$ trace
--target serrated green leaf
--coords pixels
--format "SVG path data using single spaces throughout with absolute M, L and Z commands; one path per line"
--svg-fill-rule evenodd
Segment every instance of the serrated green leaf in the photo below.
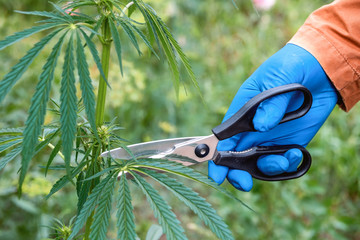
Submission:
M 122 57 L 122 49 L 121 45 L 120 36 L 112 19 L 109 18 L 109 24 L 111 33 L 115 47 L 115 48 L 117 55 L 119 63 L 121 74 L 123 75 Z
M 139 28 L 130 22 L 128 22 L 129 26 L 136 32 L 146 45 L 153 53 L 158 59 L 159 57 L 151 45 L 151 44 L 147 38 Z
M 83 182 L 82 180 L 82 185 L 79 194 L 77 206 L 78 210 L 78 214 L 79 214 L 82 208 L 84 203 L 85 203 L 90 192 L 90 189 L 91 185 L 96 185 L 91 181 Z M 94 174 L 94 169 L 93 164 L 95 164 L 96 163 L 92 163 L 88 169 L 87 167 L 85 178 L 90 177 Z
M 159 21 L 159 17 L 158 17 L 154 14 L 152 10 L 140 1 L 135 1 L 137 2 L 141 2 L 138 6 L 146 20 L 149 24 L 152 30 L 158 43 L 162 44 L 158 46 L 161 46 L 164 52 L 171 71 L 173 75 L 174 79 L 173 84 L 174 82 L 175 91 L 178 96 L 179 90 L 179 82 L 180 82 L 179 78 L 180 74 L 173 47 L 162 27 L 162 26 Z
M 90 41 L 95 35 L 99 35 L 99 33 L 97 32 L 100 28 L 105 18 L 104 16 L 101 16 L 99 20 L 97 22 L 93 29 L 93 31 L 90 36 L 89 35 Z
M 119 185 L 119 189 L 117 201 L 117 215 L 116 213 L 117 221 L 117 235 L 118 239 L 122 239 L 135 240 L 136 238 L 135 225 L 134 220 L 133 207 L 131 201 L 131 196 L 130 191 L 126 177 L 126 174 L 122 174 L 120 178 Z
M 149 203 L 154 212 L 154 216 L 158 219 L 159 223 L 162 227 L 164 232 L 169 240 L 178 239 L 187 239 L 184 233 L 184 229 L 181 226 L 179 221 L 176 216 L 171 210 L 171 208 L 159 194 L 157 190 L 156 190 L 139 175 L 132 171 L 128 172 L 132 175 L 146 196 Z
M 57 11 L 64 16 L 64 18 L 68 20 L 69 22 L 73 22 L 73 20 L 71 16 L 66 12 L 65 11 L 65 10 L 54 3 L 50 2 L 50 3 L 55 9 Z
M 91 176 L 84 179 L 83 181 L 89 181 L 99 177 L 108 172 L 115 169 L 120 168 L 117 166 L 112 166 L 110 167 L 109 167 Z
M 23 139 L 21 138 L 13 141 L 11 141 L 1 145 L 0 148 L 0 153 L 1 153 L 17 145 L 22 143 L 23 141 Z
M 52 133 L 46 135 L 45 139 L 44 139 L 35 147 L 35 151 L 34 155 L 38 154 L 44 147 L 48 146 L 48 145 L 53 139 L 53 138 L 57 136 L 60 130 L 58 129 L 57 128 L 54 132 L 50 132 Z
M 76 219 L 72 232 L 68 239 L 69 240 L 73 239 L 77 234 L 80 230 L 88 218 L 94 210 L 103 191 L 105 187 L 112 177 L 114 177 L 110 174 L 105 178 L 97 185 L 95 187 L 90 194 L 87 199 Z
M 152 224 L 147 233 L 146 238 L 145 240 L 160 240 L 160 239 L 163 234 L 163 232 L 161 226 L 154 224 Z
M 10 90 L 20 78 L 23 74 L 28 68 L 29 66 L 38 55 L 45 45 L 49 43 L 49 42 L 55 35 L 61 31 L 61 29 L 54 31 L 45 37 L 40 40 L 39 42 L 35 44 L 33 48 L 28 51 L 24 57 L 22 57 L 16 65 L 12 67 L 11 71 L 5 75 L 4 79 L 0 82 L 0 102 L 2 101 Z
M 77 56 L 77 66 L 80 83 L 81 90 L 82 92 L 82 97 L 84 104 L 87 117 L 95 135 L 97 136 L 97 130 L 95 120 L 95 97 L 94 90 L 90 76 L 90 74 L 88 68 L 89 68 L 87 63 L 86 58 L 83 47 L 81 41 L 79 33 L 77 31 L 77 46 L 76 50 Z
M 52 187 L 49 193 L 45 198 L 48 199 L 55 193 L 65 186 L 69 181 L 70 181 L 68 176 L 66 175 L 62 177 L 52 186 Z M 83 161 L 76 167 L 71 170 L 71 178 L 73 178 L 80 173 L 81 170 L 83 169 L 87 162 L 85 161 Z M 50 167 L 49 169 L 51 169 Z M 62 167 L 61 169 L 63 169 Z
M 99 71 L 102 77 L 105 81 L 109 87 L 110 87 L 105 76 L 101 62 L 99 57 L 98 52 L 95 45 L 86 33 L 81 29 L 80 30 L 81 32 L 91 53 Z
M 183 52 L 181 48 L 168 29 L 164 22 L 159 18 L 158 19 L 159 23 L 166 34 L 167 37 L 170 42 L 175 49 L 180 58 L 180 59 L 188 74 L 193 84 L 196 88 L 199 93 L 200 93 L 200 88 L 196 80 L 196 78 L 191 66 L 186 56 Z
M 48 170 L 51 164 L 56 156 L 59 152 L 61 148 L 62 144 L 62 143 L 63 142 L 59 141 L 54 148 L 51 153 L 48 160 L 45 170 L 45 177 L 46 177 Z
M 95 5 L 97 4 L 93 1 L 71 1 L 69 2 L 65 5 L 63 9 L 66 10 L 70 9 L 74 9 L 74 10 L 82 6 L 88 6 Z
M 74 57 L 73 53 L 74 49 L 73 44 L 73 35 L 72 33 L 66 50 L 63 68 L 61 84 L 61 88 L 60 90 L 61 94 L 60 98 L 61 100 L 60 111 L 61 115 L 60 119 L 61 125 L 61 136 L 63 149 L 63 153 L 65 158 L 65 163 L 68 175 L 70 176 L 70 165 L 71 155 L 73 148 L 73 144 L 75 137 L 76 131 L 77 109 L 77 100 L 75 83 L 74 68 Z
M 22 136 L 20 135 L 21 136 L 17 135 L 13 136 L 9 135 L 11 136 L 4 136 L 0 138 L 0 146 L 8 143 L 14 141 L 21 139 L 22 139 Z
M 81 171 L 77 177 L 76 182 L 76 190 L 78 198 L 79 198 L 81 194 L 81 190 L 83 185 L 83 180 L 85 176 L 85 175 L 84 171 Z
M 15 12 L 26 15 L 33 15 L 38 16 L 47 17 L 51 19 L 59 20 L 63 23 L 70 22 L 62 16 L 54 13 L 43 11 L 15 11 Z
M 210 229 L 216 234 L 219 239 L 234 239 L 231 232 L 226 224 L 207 201 L 200 196 L 190 188 L 189 188 L 182 183 L 161 173 L 158 173 L 152 170 L 146 169 L 136 170 L 151 177 L 163 185 L 172 192 L 178 198 L 182 201 L 199 216 Z
M 138 52 L 139 56 L 140 55 L 142 54 L 139 47 L 138 43 L 133 31 L 126 21 L 122 20 L 121 18 L 117 18 L 116 20 L 118 24 L 120 24 L 122 28 L 125 32 L 126 34 L 129 38 L 131 42 Z
M 16 136 L 21 135 L 23 134 L 24 128 L 22 127 L 20 128 L 4 128 L 0 129 L 0 136 L 8 135 L 12 136 Z
M 247 208 L 252 211 L 254 211 L 242 201 L 234 196 L 229 192 L 225 189 L 213 181 L 208 178 L 208 176 L 194 170 L 194 169 L 185 166 L 179 163 L 171 161 L 164 159 L 138 159 L 135 163 L 135 161 L 127 165 L 129 169 L 135 170 L 140 167 L 149 168 L 166 172 L 174 174 L 203 184 L 221 192 L 230 198 L 240 203 Z
M 21 152 L 22 146 L 20 145 L 13 149 L 7 154 L 2 158 L 0 160 L 0 170 L 2 170 L 6 165 L 8 163 L 17 157 Z
M 37 144 L 37 140 L 41 130 L 41 125 L 43 124 L 46 111 L 46 107 L 48 100 L 55 69 L 57 62 L 58 57 L 60 53 L 62 44 L 66 34 L 65 32 L 54 47 L 47 60 L 43 67 L 43 71 L 40 76 L 40 80 L 36 87 L 36 91 L 32 98 L 28 117 L 25 124 L 23 147 L 22 156 L 22 163 L 19 184 L 20 189 L 19 193 L 21 194 L 21 187 L 25 177 L 30 161 L 33 156 L 35 150 L 34 148 Z
M 40 26 L 35 26 L 31 28 L 18 32 L 13 35 L 6 37 L 4 40 L 0 41 L 0 50 L 1 50 L 17 42 L 34 34 L 51 28 L 55 27 L 59 25 L 58 23 L 47 23 L 49 24 L 38 25 Z
M 112 202 L 112 198 L 114 191 L 116 178 L 112 177 L 104 187 L 104 188 L 99 199 L 99 203 L 95 213 L 93 217 L 94 220 L 91 226 L 91 228 L 90 239 L 97 240 L 101 240 L 106 239 L 106 236 L 107 228 L 109 224 L 110 213 Z

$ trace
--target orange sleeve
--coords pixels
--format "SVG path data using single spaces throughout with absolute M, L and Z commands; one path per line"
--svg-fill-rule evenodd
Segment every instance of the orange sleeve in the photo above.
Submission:
M 324 6 L 312 13 L 290 41 L 292 43 L 302 47 L 311 53 L 317 59 L 332 82 L 340 95 L 339 102 L 340 107 L 348 112 L 360 99 L 360 0 L 337 0 L 332 3 Z

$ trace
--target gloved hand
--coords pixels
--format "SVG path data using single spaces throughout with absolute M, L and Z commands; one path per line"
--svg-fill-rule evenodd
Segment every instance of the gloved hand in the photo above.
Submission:
M 225 116 L 223 122 L 234 114 L 250 99 L 261 92 L 274 87 L 292 83 L 298 83 L 303 85 L 311 91 L 313 98 L 313 104 L 309 112 L 301 118 L 278 125 L 284 114 L 298 108 L 303 103 L 303 97 L 301 93 L 293 92 L 280 95 L 267 100 L 259 106 L 253 119 L 254 128 L 259 132 L 251 132 L 241 133 L 233 137 L 219 142 L 217 147 L 218 151 L 242 151 L 250 148 L 254 146 L 264 146 L 298 144 L 304 147 L 308 144 L 323 124 L 335 106 L 337 101 L 337 95 L 335 90 L 321 66 L 315 58 L 308 52 L 299 46 L 292 44 L 288 44 L 262 64 L 244 83 L 240 88 L 232 102 Z M 257 164 L 259 169 L 264 173 L 268 175 L 275 175 L 287 172 L 296 171 L 298 165 L 302 159 L 302 154 L 300 150 L 296 149 L 292 149 L 287 151 L 284 155 L 273 155 L 263 156 L 259 158 Z M 238 189 L 244 191 L 250 191 L 253 185 L 251 174 L 241 170 L 230 169 L 227 167 L 217 165 L 213 162 L 209 160 L 208 171 L 209 177 L 219 184 L 223 182 L 226 177 L 231 184 Z

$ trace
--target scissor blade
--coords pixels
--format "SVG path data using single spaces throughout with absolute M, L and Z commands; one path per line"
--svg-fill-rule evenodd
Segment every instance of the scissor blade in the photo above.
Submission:
M 112 150 L 101 153 L 101 157 L 111 157 L 117 159 L 121 159 L 128 160 L 133 158 L 133 156 L 137 158 L 140 157 L 149 157 L 165 152 L 169 151 L 174 148 L 175 145 L 192 140 L 199 138 L 200 137 L 186 137 L 182 138 L 167 139 L 155 141 L 148 142 L 135 144 L 127 146 L 127 149 L 121 148 L 112 149 Z M 129 154 L 129 150 L 133 155 Z
M 214 159 L 215 154 L 217 145 L 219 141 L 215 135 L 208 135 L 210 136 L 197 137 L 193 139 L 183 142 L 177 144 L 171 149 L 167 151 L 156 154 L 148 157 L 151 158 L 165 158 L 173 161 L 178 162 L 186 166 L 191 165 Z

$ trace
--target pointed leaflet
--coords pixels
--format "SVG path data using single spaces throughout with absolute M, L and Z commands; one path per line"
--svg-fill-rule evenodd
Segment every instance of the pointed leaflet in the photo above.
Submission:
M 160 57 L 158 56 L 147 38 L 140 29 L 130 22 L 128 22 L 129 26 L 137 33 L 144 42 L 146 45 L 153 53 L 158 59 Z
M 61 29 L 58 29 L 43 38 L 39 42 L 35 44 L 33 48 L 29 50 L 25 56 L 20 59 L 18 63 L 14 66 L 12 67 L 11 71 L 7 74 L 6 74 L 4 78 L 0 83 L 0 102 L 4 99 L 7 94 L 17 81 L 23 74 L 27 69 L 29 66 L 38 55 L 43 48 Z
M 56 10 L 62 15 L 63 15 L 65 19 L 66 19 L 70 22 L 73 22 L 73 20 L 71 16 L 66 12 L 65 11 L 65 10 L 54 3 L 50 2 L 51 6 L 52 4 L 55 9 Z
M 127 22 L 121 19 L 116 19 L 119 24 L 120 24 L 122 28 L 125 32 L 134 46 L 137 50 L 139 55 L 141 55 L 142 54 L 139 47 L 137 40 L 132 30 L 127 23 Z
M 145 167 L 170 173 L 186 178 L 190 179 L 208 186 L 219 191 L 223 193 L 232 199 L 237 201 L 246 207 L 253 212 L 253 210 L 243 202 L 234 196 L 225 189 L 210 179 L 205 175 L 189 167 L 185 167 L 184 165 L 169 160 L 163 159 L 151 159 L 151 161 L 148 159 L 137 159 L 137 161 L 127 165 L 129 169 L 135 170 L 140 167 L 141 168 Z
M 206 200 L 200 196 L 190 188 L 189 188 L 182 183 L 175 180 L 176 179 L 171 178 L 164 174 L 155 172 L 155 171 L 147 169 L 140 169 L 142 170 L 137 170 L 151 177 L 166 187 L 172 192 L 182 201 L 194 211 L 205 223 L 215 233 L 219 239 L 234 239 L 231 232 L 226 224 Z
M 118 239 L 122 239 L 135 240 L 136 238 L 135 225 L 134 220 L 133 207 L 131 202 L 131 198 L 130 191 L 126 177 L 126 174 L 123 173 L 120 178 L 118 195 L 117 202 L 117 215 L 116 213 L 117 221 L 117 235 Z
M 21 150 L 22 146 L 20 146 L 22 145 L 18 146 L 11 151 L 2 158 L 0 160 L 0 170 L 4 168 L 8 162 L 9 163 L 11 161 L 21 153 Z
M 101 62 L 99 57 L 98 52 L 95 45 L 92 41 L 82 29 L 80 29 L 81 32 L 89 48 L 95 62 L 100 73 L 102 77 L 105 81 L 109 87 L 110 87 L 105 76 Z
M 112 19 L 108 18 L 111 33 L 114 43 L 116 52 L 117 54 L 118 59 L 121 72 L 122 75 L 123 73 L 122 58 L 121 53 L 122 55 L 122 49 L 121 45 L 120 36 Z
M 90 76 L 90 74 L 88 68 L 89 68 L 87 63 L 86 58 L 84 51 L 78 31 L 76 32 L 77 36 L 77 45 L 76 49 L 77 59 L 77 66 L 80 83 L 82 93 L 82 97 L 84 104 L 87 117 L 92 128 L 94 133 L 97 135 L 97 130 L 95 120 L 95 97 L 94 90 Z
M 11 135 L 13 136 L 18 135 L 22 135 L 24 128 L 20 127 L 21 128 L 4 128 L 0 129 L 0 136 L 5 135 Z
M 69 177 L 66 175 L 62 177 L 52 186 L 52 188 L 49 193 L 45 198 L 48 199 L 55 193 L 65 186 L 69 181 Z M 71 179 L 75 177 L 78 173 L 79 174 L 82 169 L 83 169 L 87 162 L 86 161 L 82 161 L 77 167 L 72 169 L 71 174 Z
M 22 163 L 19 182 L 20 192 L 21 195 L 21 187 L 25 177 L 30 161 L 33 156 L 35 150 L 33 146 L 36 146 L 41 129 L 41 125 L 43 124 L 46 111 L 46 107 L 49 97 L 51 86 L 52 81 L 54 76 L 54 72 L 57 62 L 58 57 L 60 53 L 62 44 L 65 36 L 67 32 L 65 32 L 54 47 L 47 60 L 43 67 L 43 71 L 40 76 L 40 79 L 36 87 L 36 91 L 31 100 L 31 105 L 29 111 L 29 115 L 25 123 L 26 127 L 24 131 L 24 135 L 22 155 Z
M 105 187 L 113 176 L 112 175 L 114 174 L 110 174 L 105 178 L 94 188 L 89 196 L 86 201 L 76 219 L 76 221 L 72 230 L 72 232 L 68 239 L 69 240 L 73 239 L 75 237 L 82 227 L 95 208 L 101 195 L 101 194 Z
M 156 190 L 139 175 L 132 171 L 131 170 L 131 174 L 142 190 L 146 196 L 149 203 L 154 212 L 154 215 L 158 220 L 163 229 L 164 232 L 169 240 L 176 239 L 187 239 L 184 234 L 184 230 L 181 226 L 179 221 L 176 216 L 171 210 L 171 208 L 159 194 L 157 190 Z
M 158 17 L 158 21 L 162 28 L 166 34 L 168 39 L 171 43 L 173 47 L 174 47 L 180 58 L 180 59 L 184 66 L 193 84 L 196 88 L 198 92 L 200 92 L 200 88 L 196 80 L 195 74 L 194 74 L 190 64 L 186 56 L 183 52 L 181 48 L 168 29 L 164 22 L 159 18 Z
M 40 26 L 35 26 L 31 28 L 18 32 L 13 35 L 6 37 L 4 40 L 0 41 L 0 50 L 1 50 L 21 40 L 34 34 L 42 31 L 48 29 L 52 28 L 59 25 L 59 23 L 47 23 L 49 24 L 38 25 Z
M 62 143 L 63 142 L 59 141 L 54 148 L 49 157 L 45 170 L 45 177 L 46 177 L 48 170 L 53 160 L 59 152 L 62 145 Z
M 73 143 L 75 136 L 76 131 L 77 107 L 77 100 L 75 82 L 74 70 L 73 41 L 73 33 L 72 33 L 66 50 L 63 68 L 61 84 L 61 88 L 60 90 L 61 94 L 60 98 L 61 100 L 60 111 L 61 115 L 60 119 L 61 125 L 61 136 L 63 148 L 63 152 L 65 159 L 65 163 L 67 172 L 70 177 L 70 165 L 71 155 L 73 148 Z
M 54 20 L 60 20 L 60 22 L 65 23 L 69 22 L 68 21 L 66 18 L 58 14 L 53 13 L 44 11 L 16 11 L 14 12 L 20 13 L 26 15 L 33 15 L 38 16 L 47 17 Z
M 162 27 L 159 22 L 158 18 L 152 11 L 149 7 L 145 7 L 144 8 L 143 3 L 141 3 L 142 6 L 138 5 L 138 6 L 146 20 L 149 24 L 156 38 L 161 44 L 162 48 L 164 51 L 170 68 L 174 78 L 174 85 L 176 93 L 177 95 L 179 92 L 179 75 L 180 75 L 176 58 L 173 48 L 170 41 L 169 40 L 167 34 L 163 31 Z M 143 2 L 141 1 L 135 1 L 137 2 Z
M 104 188 L 100 198 L 98 206 L 95 213 L 93 217 L 94 220 L 91 226 L 91 228 L 90 239 L 97 240 L 105 240 L 106 236 L 107 228 L 109 224 L 110 213 L 112 202 L 112 197 L 114 192 L 115 184 L 114 185 L 116 178 L 112 177 L 109 181 Z

